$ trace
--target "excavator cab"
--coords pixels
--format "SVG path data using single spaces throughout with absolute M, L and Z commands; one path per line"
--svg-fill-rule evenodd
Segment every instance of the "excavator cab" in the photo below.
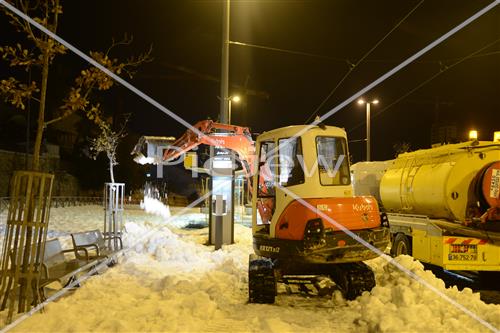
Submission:
M 376 200 L 372 197 L 354 197 L 350 177 L 348 152 L 346 134 L 344 130 L 336 127 L 328 126 L 321 127 L 291 126 L 264 133 L 257 138 L 256 147 L 258 165 L 253 175 L 253 206 L 252 227 L 255 235 L 267 235 L 269 239 L 303 241 L 309 221 L 320 219 L 325 233 L 333 233 L 339 231 L 338 225 L 322 218 L 314 211 L 301 204 L 295 197 L 300 198 L 330 217 L 334 221 L 352 231 L 371 230 L 381 227 L 380 217 Z M 331 258 L 325 258 L 325 261 L 348 260 L 347 258 Z M 363 254 L 362 259 L 366 258 L 368 254 Z M 302 133 L 296 137 L 296 133 Z M 258 247 L 256 251 L 262 251 Z
M 312 127 L 303 125 L 280 128 L 261 134 L 256 141 L 256 163 L 252 179 L 252 200 L 253 210 L 252 223 L 254 255 L 250 257 L 249 282 L 250 302 L 267 303 L 274 301 L 272 281 L 290 281 L 286 276 L 294 275 L 293 281 L 298 281 L 297 275 L 325 274 L 340 282 L 348 298 L 354 298 L 365 290 L 370 290 L 374 285 L 373 272 L 361 261 L 377 257 L 375 253 L 342 231 L 342 226 L 383 252 L 389 241 L 389 232 L 381 223 L 380 215 L 376 200 L 371 196 L 354 197 L 349 168 L 349 156 L 346 133 L 343 129 L 331 126 Z
M 316 127 L 309 129 L 299 137 L 294 137 L 295 133 L 300 132 L 306 126 L 290 126 L 265 133 L 257 138 L 258 166 L 253 176 L 254 188 L 253 198 L 255 203 L 254 216 L 254 231 L 262 230 L 262 225 L 276 225 L 283 210 L 294 199 L 285 193 L 281 188 L 286 188 L 295 193 L 302 198 L 307 198 L 318 194 L 322 197 L 344 197 L 353 195 L 350 183 L 347 144 L 344 130 L 334 127 L 323 129 Z M 277 228 L 272 228 L 271 235 L 275 236 Z M 288 228 L 281 226 L 281 231 Z M 276 213 L 276 206 L 280 208 Z

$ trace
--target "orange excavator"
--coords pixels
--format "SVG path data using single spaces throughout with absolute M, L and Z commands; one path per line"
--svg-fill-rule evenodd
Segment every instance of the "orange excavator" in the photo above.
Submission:
M 343 129 L 331 126 L 290 126 L 262 133 L 254 143 L 249 128 L 216 123 L 207 119 L 194 125 L 202 134 L 189 130 L 166 150 L 163 157 L 165 161 L 171 160 L 201 144 L 205 144 L 232 149 L 238 156 L 249 183 L 252 194 L 252 226 L 254 254 L 249 257 L 249 301 L 253 303 L 274 303 L 277 292 L 277 283 L 298 284 L 307 290 L 307 285 L 318 285 L 318 277 L 325 276 L 331 278 L 348 299 L 354 299 L 364 291 L 370 291 L 375 285 L 374 273 L 362 262 L 378 255 L 353 238 L 352 234 L 381 251 L 389 244 L 389 230 L 383 225 L 376 199 L 370 196 L 354 196 L 351 182 L 346 134 Z M 351 235 L 344 232 L 343 228 L 347 229 Z

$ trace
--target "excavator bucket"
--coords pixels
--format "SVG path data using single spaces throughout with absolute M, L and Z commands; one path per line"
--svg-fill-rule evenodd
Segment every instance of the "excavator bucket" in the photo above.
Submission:
M 147 164 L 152 164 L 156 165 L 161 163 L 163 160 L 163 151 L 171 146 L 175 142 L 175 137 L 157 136 L 141 136 L 137 143 L 134 147 L 131 153 L 135 162 L 142 165 Z

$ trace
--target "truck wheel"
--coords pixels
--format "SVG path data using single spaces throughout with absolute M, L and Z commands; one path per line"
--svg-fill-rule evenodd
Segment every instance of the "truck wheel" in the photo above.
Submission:
M 412 250 L 411 237 L 409 237 L 402 233 L 398 233 L 394 239 L 393 243 L 391 247 L 391 255 L 394 257 L 401 255 L 412 255 Z

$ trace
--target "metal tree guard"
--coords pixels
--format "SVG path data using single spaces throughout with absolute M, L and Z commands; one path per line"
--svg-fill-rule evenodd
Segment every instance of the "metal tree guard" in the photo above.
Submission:
M 5 309 L 8 303 L 9 308 L 7 322 L 11 323 L 14 310 L 14 306 L 17 298 L 19 313 L 29 311 L 31 307 L 41 303 L 41 297 L 39 286 L 42 263 L 48 227 L 51 197 L 54 175 L 30 171 L 16 171 L 12 179 L 10 199 L 2 256 L 1 270 L 1 291 L 2 299 L 1 310 Z
M 123 183 L 105 183 L 104 196 L 105 215 L 104 232 L 105 237 L 107 237 L 107 245 L 109 249 L 119 250 L 118 236 L 120 238 L 123 226 L 123 208 L 125 184 Z

